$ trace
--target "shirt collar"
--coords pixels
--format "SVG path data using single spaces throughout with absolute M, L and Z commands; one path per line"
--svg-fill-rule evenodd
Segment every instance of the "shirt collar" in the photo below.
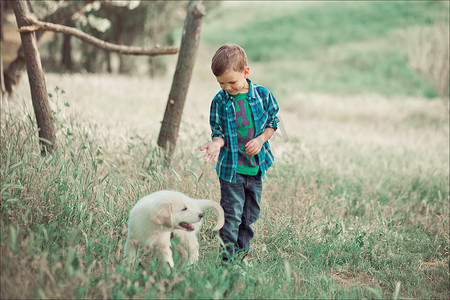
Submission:
M 249 84 L 249 89 L 247 97 L 248 98 L 254 99 L 255 97 L 255 87 L 249 78 L 246 79 Z M 228 109 L 232 104 L 234 100 L 234 96 L 224 90 L 226 97 L 226 109 Z

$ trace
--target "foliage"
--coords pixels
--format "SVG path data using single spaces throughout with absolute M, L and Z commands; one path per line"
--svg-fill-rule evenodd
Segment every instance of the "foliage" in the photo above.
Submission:
M 117 44 L 142 46 L 148 47 L 160 45 L 169 46 L 174 45 L 174 30 L 181 27 L 183 23 L 187 1 L 100 1 L 95 1 L 82 12 L 75 15 L 72 22 L 64 25 L 74 26 L 86 32 L 103 40 Z M 59 57 L 70 56 L 73 61 L 73 67 L 68 71 L 76 71 L 85 70 L 89 72 L 96 72 L 103 71 L 125 73 L 136 73 L 137 64 L 142 63 L 142 58 L 117 55 L 119 62 L 115 63 L 115 55 L 107 54 L 93 46 L 71 38 L 73 46 L 69 49 L 62 47 L 62 40 L 67 37 L 53 34 L 53 40 L 44 47 L 42 53 L 44 65 L 47 69 L 61 71 L 61 67 L 59 63 Z M 154 75 L 163 72 L 165 67 L 164 58 L 151 58 L 150 63 L 150 73 Z M 47 0 L 42 3 L 35 6 L 45 6 Z

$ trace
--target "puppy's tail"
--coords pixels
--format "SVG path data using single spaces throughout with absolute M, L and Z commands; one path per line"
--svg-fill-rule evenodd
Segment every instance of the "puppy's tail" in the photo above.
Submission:
M 206 209 L 211 209 L 215 211 L 217 216 L 217 222 L 216 226 L 211 230 L 216 231 L 217 231 L 221 229 L 223 227 L 224 223 L 224 212 L 221 206 L 216 202 L 211 200 L 205 199 L 198 199 L 200 200 L 196 200 L 196 202 L 201 209 L 202 211 Z

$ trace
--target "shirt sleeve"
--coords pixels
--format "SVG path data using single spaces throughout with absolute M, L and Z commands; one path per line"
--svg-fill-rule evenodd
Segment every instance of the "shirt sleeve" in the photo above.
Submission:
M 279 129 L 278 128 L 278 124 L 280 121 L 278 117 L 277 116 L 279 109 L 277 102 L 275 98 L 270 91 L 268 91 L 267 96 L 267 104 L 268 118 L 266 128 L 272 128 L 275 130 Z
M 210 113 L 210 125 L 212 133 L 211 132 L 211 136 L 212 140 L 215 137 L 220 137 L 225 140 L 225 134 L 222 122 L 221 123 L 220 112 L 220 107 L 218 102 L 216 98 L 214 98 L 211 104 Z

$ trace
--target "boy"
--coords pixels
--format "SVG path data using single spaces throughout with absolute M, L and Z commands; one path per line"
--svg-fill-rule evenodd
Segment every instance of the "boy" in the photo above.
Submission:
M 220 203 L 225 212 L 225 224 L 219 233 L 226 247 L 222 260 L 227 261 L 238 256 L 244 258 L 249 250 L 250 242 L 254 234 L 251 224 L 259 219 L 262 188 L 262 181 L 268 168 L 272 165 L 274 158 L 268 142 L 277 128 L 278 119 L 276 115 L 279 109 L 276 100 L 266 88 L 255 84 L 250 81 L 246 55 L 243 49 L 237 45 L 227 44 L 219 48 L 213 57 L 211 68 L 222 90 L 213 98 L 210 113 L 210 124 L 212 132 L 212 140 L 201 147 L 201 151 L 206 150 L 204 160 L 208 163 L 217 162 L 216 170 L 219 177 L 221 192 L 221 199 Z

